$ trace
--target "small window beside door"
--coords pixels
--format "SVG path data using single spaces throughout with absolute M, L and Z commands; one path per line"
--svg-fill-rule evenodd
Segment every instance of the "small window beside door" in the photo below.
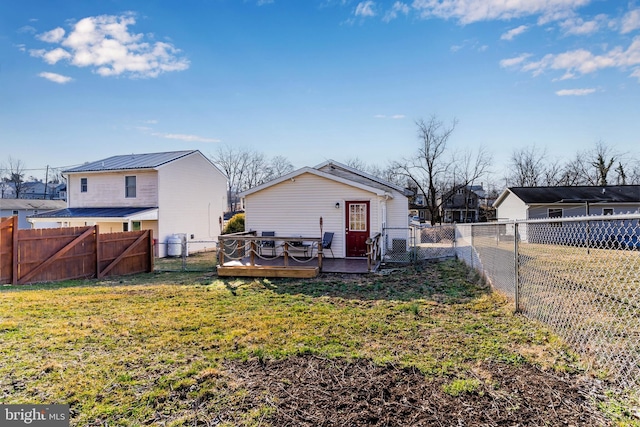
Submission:
M 125 197 L 128 198 L 135 198 L 136 196 L 136 176 L 125 176 Z

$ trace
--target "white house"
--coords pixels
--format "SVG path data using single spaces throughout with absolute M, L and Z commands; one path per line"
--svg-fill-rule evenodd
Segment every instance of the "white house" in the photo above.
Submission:
M 198 150 L 157 153 L 118 155 L 63 171 L 67 179 L 67 208 L 33 216 L 29 220 L 38 228 L 42 222 L 56 221 L 59 226 L 75 226 L 98 225 L 101 233 L 151 229 L 155 238 L 162 243 L 175 234 L 183 234 L 190 241 L 189 250 L 197 250 L 211 246 L 220 233 L 220 220 L 226 207 L 227 178 L 217 167 Z M 158 256 L 166 255 L 166 245 L 158 245 Z
M 31 225 L 28 220 L 29 216 L 56 210 L 66 207 L 66 202 L 59 200 L 40 200 L 18 199 L 0 199 L 0 217 L 18 216 L 18 229 L 30 229 Z M 42 222 L 40 225 L 41 228 L 48 228 L 57 226 L 57 222 Z
M 622 186 L 567 186 L 545 187 L 510 187 L 503 191 L 494 204 L 497 210 L 497 220 L 508 220 L 565 217 L 589 215 L 608 215 L 640 212 L 640 185 L 624 185 Z
M 395 239 L 408 239 L 408 190 L 329 159 L 316 167 L 305 167 L 274 180 L 246 191 L 239 195 L 244 198 L 245 216 L 245 229 L 259 232 L 272 231 L 277 236 L 287 236 L 320 237 L 320 218 L 323 218 L 323 232 L 334 232 L 334 238 L 331 247 L 335 258 L 352 257 L 366 257 L 366 240 L 387 228 L 388 245 Z

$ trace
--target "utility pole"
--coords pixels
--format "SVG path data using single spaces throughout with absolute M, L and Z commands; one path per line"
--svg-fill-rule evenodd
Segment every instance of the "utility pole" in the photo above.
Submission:
M 49 165 L 47 165 L 46 168 L 45 180 L 44 185 L 44 193 L 43 198 L 45 201 L 47 197 L 48 179 L 48 175 Z

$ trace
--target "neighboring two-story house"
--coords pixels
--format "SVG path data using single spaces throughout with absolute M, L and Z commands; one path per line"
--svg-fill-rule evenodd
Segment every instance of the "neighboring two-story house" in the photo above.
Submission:
M 472 223 L 479 222 L 481 201 L 487 197 L 482 185 L 470 185 L 453 190 L 443 194 L 440 205 L 443 222 L 450 223 Z
M 67 184 L 67 208 L 33 216 L 29 219 L 37 229 L 41 222 L 56 221 L 60 227 L 73 226 L 98 225 L 101 233 L 151 229 L 155 238 L 162 243 L 175 234 L 185 234 L 188 240 L 208 242 L 209 248 L 220 233 L 220 222 L 227 205 L 227 178 L 217 167 L 198 150 L 181 151 L 113 156 L 63 171 Z M 158 245 L 158 256 L 166 256 L 166 245 Z M 190 250 L 198 250 L 198 244 L 190 245 Z

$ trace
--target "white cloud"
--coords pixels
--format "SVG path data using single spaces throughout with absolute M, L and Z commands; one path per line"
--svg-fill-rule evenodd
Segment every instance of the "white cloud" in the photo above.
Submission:
M 400 1 L 396 1 L 390 10 L 386 12 L 383 18 L 383 21 L 388 22 L 392 20 L 397 18 L 399 13 L 404 15 L 408 15 L 410 11 L 410 6 Z
M 59 27 L 55 29 L 38 35 L 37 38 L 42 41 L 49 43 L 59 43 L 63 38 L 65 34 L 65 30 Z
M 376 15 L 375 11 L 374 10 L 375 3 L 370 0 L 366 0 L 368 1 L 360 2 L 357 6 L 356 5 L 355 16 L 372 17 Z
M 508 68 L 516 66 L 521 64 L 528 58 L 533 55 L 526 53 L 516 57 L 507 59 L 504 59 L 500 61 L 500 66 L 503 68 Z
M 65 50 L 61 48 L 57 48 L 47 52 L 42 56 L 45 61 L 50 64 L 54 64 L 61 60 L 71 58 L 71 54 Z
M 72 78 L 55 73 L 47 72 L 42 72 L 38 74 L 38 76 L 59 84 L 65 84 L 73 80 Z
M 402 114 L 396 114 L 388 116 L 386 115 L 381 114 L 377 114 L 373 116 L 375 117 L 373 118 L 384 119 L 390 119 L 395 120 L 404 119 L 406 116 Z
M 36 49 L 29 51 L 32 56 L 40 57 L 51 65 L 63 60 L 79 67 L 91 67 L 94 72 L 102 76 L 114 76 L 123 75 L 135 78 L 144 77 L 156 77 L 163 72 L 180 71 L 189 68 L 189 60 L 179 56 L 180 51 L 168 42 L 152 42 L 144 40 L 144 35 L 129 32 L 129 27 L 135 24 L 135 19 L 132 13 L 118 16 L 104 15 L 84 18 L 77 22 L 67 35 L 61 27 L 39 35 L 38 39 L 51 43 L 58 43 L 62 46 L 50 50 Z
M 621 29 L 621 33 L 625 34 L 631 32 L 635 30 L 640 29 L 640 9 L 636 9 L 629 12 L 622 18 Z
M 583 96 L 591 94 L 597 91 L 595 90 L 597 89 L 590 88 L 586 88 L 584 89 L 569 89 L 559 90 L 554 93 L 559 96 Z
M 170 139 L 175 139 L 187 142 L 200 142 L 215 143 L 222 141 L 218 139 L 202 137 L 197 135 L 179 134 L 157 133 L 152 133 L 151 135 L 163 138 Z
M 501 35 L 500 39 L 503 40 L 508 40 L 508 41 L 512 40 L 517 36 L 525 32 L 529 27 L 526 25 L 521 25 L 506 32 Z
M 521 70 L 527 72 L 531 72 L 535 77 L 549 70 L 557 70 L 564 71 L 564 75 L 561 79 L 572 78 L 579 75 L 590 74 L 602 69 L 609 68 L 613 68 L 626 69 L 630 67 L 636 67 L 640 65 L 640 36 L 636 36 L 632 41 L 628 48 L 616 47 L 602 54 L 596 54 L 584 49 L 579 49 L 558 54 L 548 54 L 538 61 L 526 63 L 522 61 L 512 63 L 511 65 L 523 64 Z M 636 77 L 635 70 L 631 75 Z
M 27 25 L 22 27 L 17 30 L 19 34 L 20 33 L 31 33 L 33 34 L 37 32 L 37 31 L 34 27 L 30 26 Z
M 601 27 L 606 25 L 608 20 L 606 15 L 600 14 L 595 17 L 595 19 L 589 21 L 585 21 L 581 18 L 575 17 L 567 19 L 560 23 L 560 27 L 566 35 L 585 35 L 594 33 L 600 29 Z
M 592 0 L 516 0 L 512 1 L 498 0 L 414 0 L 412 6 L 423 18 L 436 17 L 447 19 L 456 19 L 463 24 L 489 20 L 507 20 L 526 16 L 539 15 L 548 22 L 561 16 L 565 16 L 572 11 L 588 4 Z

